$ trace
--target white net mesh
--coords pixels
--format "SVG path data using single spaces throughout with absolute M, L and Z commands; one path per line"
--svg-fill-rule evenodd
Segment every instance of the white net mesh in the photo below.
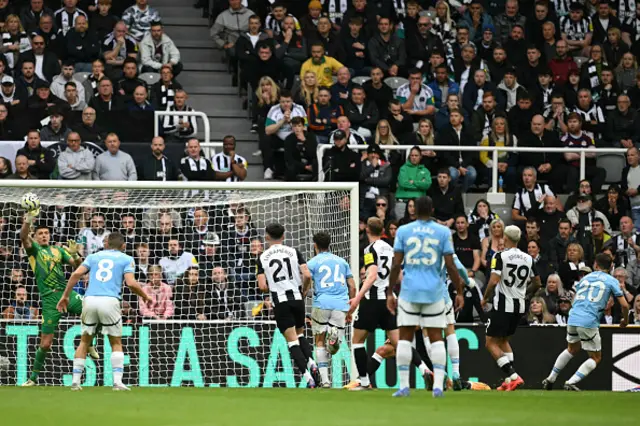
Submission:
M 0 286 L 2 317 L 0 337 L 0 383 L 14 385 L 27 380 L 33 365 L 43 308 L 33 274 L 18 236 L 24 212 L 19 206 L 20 199 L 25 192 L 34 192 L 40 197 L 41 213 L 35 224 L 44 223 L 52 229 L 51 244 L 65 244 L 70 239 L 82 244 L 84 256 L 102 249 L 105 237 L 112 231 L 122 232 L 127 238 L 126 252 L 135 257 L 137 280 L 154 295 L 154 302 L 149 304 L 140 301 L 125 288 L 123 295 L 124 346 L 126 355 L 125 382 L 132 385 L 257 386 L 296 386 L 301 382 L 291 365 L 286 343 L 276 328 L 269 298 L 258 291 L 255 277 L 257 256 L 264 250 L 263 229 L 267 223 L 278 222 L 286 226 L 286 244 L 296 247 L 309 259 L 313 254 L 312 234 L 320 230 L 329 231 L 333 237 L 332 252 L 350 260 L 349 191 L 199 190 L 40 189 L 1 187 L 2 226 L 0 233 L 0 271 L 4 280 Z M 57 330 L 52 350 L 38 379 L 40 385 L 70 385 L 73 353 L 80 336 L 79 317 L 69 316 L 62 319 Z M 88 360 L 84 385 L 111 385 L 110 346 L 101 339 L 97 346 L 103 358 L 95 362 Z M 344 371 L 350 360 L 347 342 L 333 358 L 333 384 L 339 387 L 347 378 Z M 156 278 L 154 265 L 162 266 L 162 275 Z M 77 285 L 77 292 L 83 294 L 85 283 Z

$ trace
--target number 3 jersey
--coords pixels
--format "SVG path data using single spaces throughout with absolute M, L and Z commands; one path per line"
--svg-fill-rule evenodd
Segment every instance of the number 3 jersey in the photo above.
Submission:
M 116 250 L 104 250 L 90 255 L 82 263 L 89 271 L 89 284 L 84 296 L 103 296 L 121 299 L 121 293 L 125 273 L 135 273 L 135 263 L 132 257 Z
M 501 278 L 496 288 L 493 303 L 494 309 L 502 312 L 513 313 L 524 313 L 526 308 L 525 299 L 527 285 L 531 278 L 538 275 L 535 269 L 532 257 L 516 248 L 510 248 L 501 252 L 495 253 L 491 262 L 491 273 L 499 275 Z
M 364 251 L 364 265 L 367 270 L 371 265 L 376 265 L 378 269 L 378 275 L 371 288 L 365 294 L 365 299 L 378 300 L 386 300 L 386 290 L 389 285 L 389 277 L 394 253 L 392 247 L 387 243 L 381 240 L 377 240 L 366 247 Z
M 608 301 L 611 296 L 618 297 L 624 295 L 616 278 L 602 271 L 595 271 L 585 276 L 576 286 L 576 293 L 572 307 L 569 314 L 567 325 L 588 328 L 598 328 L 600 323 L 600 319 L 606 307 Z
M 349 311 L 349 289 L 346 281 L 353 276 L 347 261 L 329 252 L 321 252 L 307 263 L 314 283 L 314 292 L 313 307 L 328 310 Z
M 303 256 L 297 249 L 279 244 L 271 246 L 260 255 L 257 264 L 257 275 L 265 275 L 269 289 L 272 294 L 272 301 L 275 303 L 281 303 L 294 300 L 302 300 L 300 289 L 302 282 L 301 278 L 300 265 L 305 265 L 306 261 Z

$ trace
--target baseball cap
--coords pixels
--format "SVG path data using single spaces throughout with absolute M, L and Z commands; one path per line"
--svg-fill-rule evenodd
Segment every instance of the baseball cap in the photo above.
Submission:
M 379 145 L 378 145 L 374 143 L 367 146 L 367 152 L 368 154 L 372 153 L 375 153 L 381 156 L 383 155 L 383 153 Z
M 572 2 L 569 7 L 570 11 L 584 11 L 583 6 L 581 3 L 577 2 Z
M 308 5 L 308 9 L 322 9 L 322 5 L 320 1 L 318 0 L 311 0 Z
M 587 194 L 580 194 L 577 199 L 579 201 L 592 201 L 592 199 L 591 195 Z
M 8 75 L 4 75 L 6 76 L 3 76 L 0 82 L 0 84 L 5 85 L 13 85 L 14 83 L 14 78 Z
M 592 272 L 592 269 L 588 266 L 584 265 L 579 268 L 579 272 L 583 272 L 588 274 Z
M 346 138 L 346 135 L 344 131 L 341 130 L 337 130 L 333 133 L 333 137 L 334 141 L 337 140 L 342 140 Z
M 50 87 L 49 83 L 43 80 L 38 80 L 35 85 L 35 89 L 45 88 L 49 88 Z

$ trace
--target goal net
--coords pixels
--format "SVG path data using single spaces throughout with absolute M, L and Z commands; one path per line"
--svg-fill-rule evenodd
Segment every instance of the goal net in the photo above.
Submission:
M 17 385 L 28 379 L 39 338 L 42 308 L 33 274 L 19 237 L 24 212 L 20 207 L 20 198 L 27 192 L 37 193 L 41 203 L 41 212 L 34 225 L 45 224 L 51 229 L 51 245 L 66 245 L 71 239 L 81 244 L 83 256 L 100 251 L 109 232 L 118 231 L 126 236 L 126 252 L 136 258 L 136 278 L 152 297 L 153 303 L 142 302 L 125 287 L 123 294 L 123 341 L 126 357 L 124 382 L 136 386 L 261 387 L 300 387 L 301 379 L 292 366 L 286 342 L 276 328 L 269 294 L 258 291 L 256 277 L 256 259 L 265 248 L 263 229 L 268 223 L 279 222 L 286 227 L 285 243 L 299 249 L 308 260 L 313 254 L 312 234 L 324 229 L 332 234 L 332 251 L 350 262 L 358 271 L 357 246 L 353 249 L 352 240 L 358 238 L 357 190 L 352 184 L 296 185 L 277 183 L 269 185 L 233 184 L 165 183 L 155 188 L 146 188 L 144 182 L 130 183 L 127 188 L 109 188 L 106 182 L 62 183 L 34 183 L 44 187 L 0 186 L 1 227 L 0 232 L 0 265 L 3 281 L 0 285 L 2 320 L 0 324 L 0 384 Z M 39 377 L 39 385 L 70 385 L 73 354 L 81 333 L 79 317 L 69 316 L 61 318 L 51 352 Z M 112 380 L 109 342 L 101 336 L 98 343 L 101 360 L 88 360 L 83 386 L 110 385 Z M 348 342 L 344 342 L 331 364 L 334 387 L 342 386 L 349 378 L 347 373 L 351 360 Z M 82 295 L 87 283 L 84 279 L 75 288 Z M 306 299 L 310 315 L 311 299 Z

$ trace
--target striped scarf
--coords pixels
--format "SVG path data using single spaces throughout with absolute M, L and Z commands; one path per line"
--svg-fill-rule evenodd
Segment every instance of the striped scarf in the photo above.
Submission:
M 595 62 L 591 59 L 586 63 L 588 64 L 582 65 L 587 67 L 588 79 L 589 84 L 593 98 L 594 102 L 597 102 L 600 96 L 601 88 L 601 83 L 600 78 L 597 71 L 597 66 Z M 602 62 L 601 67 L 609 66 L 606 62 Z

